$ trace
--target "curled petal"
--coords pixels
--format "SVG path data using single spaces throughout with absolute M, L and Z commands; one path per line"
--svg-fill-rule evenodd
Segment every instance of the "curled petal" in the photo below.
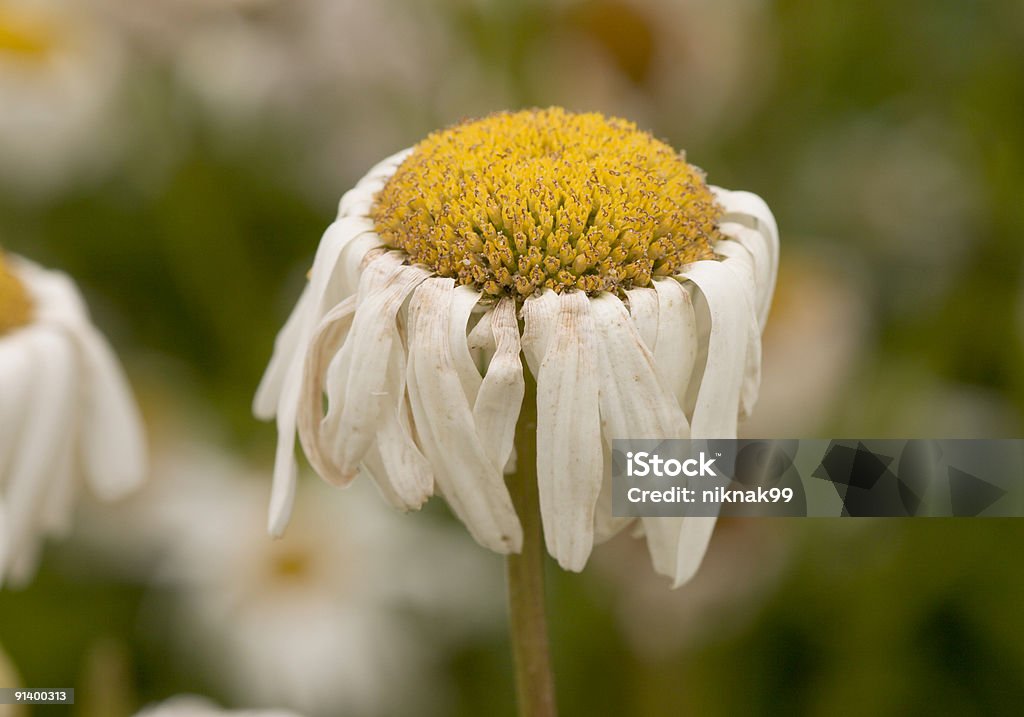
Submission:
M 516 426 L 525 392 L 525 382 L 520 355 L 520 338 L 514 300 L 508 297 L 501 299 L 492 311 L 488 323 L 492 331 L 495 350 L 484 377 L 473 408 L 474 421 L 481 441 L 493 465 L 500 470 L 504 469 L 509 461 L 513 448 Z
M 322 408 L 324 389 L 324 378 L 329 372 L 328 366 L 334 369 L 342 347 L 351 327 L 356 305 L 356 297 L 352 296 L 328 312 L 318 326 L 311 339 L 306 355 L 298 402 L 297 421 L 298 432 L 305 455 L 316 472 L 327 482 L 340 486 L 348 485 L 347 476 L 343 476 L 331 457 L 331 451 L 321 436 Z M 345 363 L 341 368 L 341 376 L 332 382 L 334 401 L 343 401 L 348 368 Z
M 452 354 L 454 365 L 467 400 L 471 405 L 475 402 L 481 386 L 482 378 L 470 351 L 467 335 L 467 327 L 471 313 L 481 298 L 480 293 L 467 286 L 457 286 L 452 294 L 449 344 Z
M 524 301 L 522 311 L 524 322 L 524 330 L 522 338 L 522 345 L 529 367 L 535 376 L 539 373 L 540 366 L 548 350 L 548 345 L 556 320 L 559 310 L 559 295 L 549 289 L 545 289 L 542 293 L 531 296 Z
M 737 280 L 746 289 L 745 294 L 750 310 L 751 319 L 748 324 L 746 358 L 743 382 L 740 395 L 740 415 L 745 418 L 751 415 L 759 393 L 761 378 L 762 352 L 760 327 L 755 314 L 754 259 L 745 246 L 734 241 L 721 241 L 715 248 L 725 258 L 721 263 L 735 273 Z
M 703 438 L 732 438 L 736 437 L 740 398 L 746 367 L 749 328 L 752 320 L 752 311 L 744 288 L 731 269 L 716 261 L 699 261 L 685 267 L 682 276 L 694 283 L 700 290 L 698 297 L 706 307 L 710 323 L 707 356 L 696 397 L 691 424 L 691 436 Z
M 681 408 L 687 407 L 685 399 L 691 380 L 698 351 L 698 339 L 695 315 L 689 291 L 673 278 L 654 280 L 653 285 L 658 299 L 657 336 L 654 352 L 654 360 L 664 384 L 676 398 Z
M 398 385 L 389 385 L 387 368 L 394 343 L 397 313 L 408 296 L 429 275 L 423 269 L 403 265 L 404 256 L 397 252 L 381 255 L 365 273 L 358 292 L 360 297 L 343 351 L 348 353 L 348 372 L 345 378 L 344 399 L 328 389 L 329 410 L 321 429 L 333 442 L 333 456 L 343 476 L 354 477 L 363 456 L 374 438 L 385 399 L 398 392 Z
M 604 293 L 589 301 L 597 338 L 596 351 L 599 386 L 600 410 L 605 437 L 608 442 L 616 438 L 651 438 L 658 439 L 683 438 L 688 435 L 688 423 L 673 394 L 669 392 L 659 379 L 654 357 L 640 337 L 622 302 L 612 294 Z
M 602 482 L 602 454 L 597 370 L 594 364 L 592 341 L 594 326 L 587 297 L 581 291 L 558 296 L 558 309 L 553 326 L 546 341 L 538 335 L 533 349 L 547 345 L 537 372 L 537 402 L 538 418 L 537 437 L 539 498 L 547 548 L 564 569 L 580 571 L 589 557 L 593 545 L 595 508 Z M 528 328 L 531 316 L 536 319 L 537 313 L 526 313 Z
M 410 403 L 423 452 L 435 468 L 435 480 L 453 509 L 479 543 L 501 554 L 521 550 L 522 532 L 500 469 L 494 466 L 477 435 L 472 411 L 455 368 L 450 342 L 450 323 L 454 284 L 451 279 L 432 278 L 425 281 L 414 293 L 409 308 L 409 362 L 407 376 Z
M 725 211 L 721 221 L 738 223 L 757 231 L 761 236 L 766 247 L 770 262 L 770 279 L 763 286 L 759 286 L 760 293 L 759 304 L 759 325 L 763 328 L 771 303 L 778 271 L 780 239 L 777 224 L 771 211 L 763 199 L 752 193 L 744 191 L 730 191 L 712 187 L 713 191 Z

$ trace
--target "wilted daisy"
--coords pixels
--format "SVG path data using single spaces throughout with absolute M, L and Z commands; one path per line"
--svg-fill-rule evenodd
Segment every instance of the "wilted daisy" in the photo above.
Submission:
M 68 527 L 76 485 L 84 478 L 98 498 L 115 500 L 135 487 L 145 475 L 146 449 L 139 415 L 120 365 L 104 338 L 91 323 L 84 304 L 73 282 L 61 272 L 46 270 L 22 258 L 0 253 L 0 581 L 25 582 L 34 572 L 43 535 L 63 532 Z
M 434 133 L 414 148 L 380 162 L 341 200 L 338 219 L 326 231 L 298 305 L 277 339 L 274 355 L 254 402 L 257 416 L 277 418 L 279 441 L 270 524 L 276 534 L 286 526 L 295 476 L 293 450 L 296 428 L 311 464 L 328 482 L 346 487 L 360 470 L 371 476 L 384 496 L 397 508 L 416 509 L 437 489 L 480 544 L 502 553 L 519 552 L 524 534 L 502 473 L 513 465 L 515 432 L 536 414 L 536 475 L 546 548 L 566 570 L 582 570 L 594 544 L 627 524 L 610 515 L 610 442 L 615 438 L 736 437 L 737 423 L 754 405 L 759 383 L 761 329 L 767 316 L 777 268 L 778 238 L 774 219 L 764 202 L 752 194 L 708 187 L 701 172 L 670 147 L 626 121 L 554 109 L 497 114 Z M 643 519 L 654 568 L 681 583 L 694 574 L 709 538 L 714 519 Z

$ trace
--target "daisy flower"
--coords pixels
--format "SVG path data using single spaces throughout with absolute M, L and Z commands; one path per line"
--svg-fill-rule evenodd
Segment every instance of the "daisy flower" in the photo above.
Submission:
M 281 334 L 253 407 L 258 417 L 276 417 L 279 441 L 269 529 L 279 535 L 287 523 L 295 482 L 294 442 L 297 428 L 306 456 L 322 478 L 344 487 L 361 471 L 371 476 L 386 499 L 399 509 L 415 509 L 438 490 L 479 543 L 500 553 L 517 553 L 523 541 L 522 527 L 503 475 L 525 457 L 513 455 L 518 429 L 534 422 L 536 486 L 547 549 L 564 569 L 582 570 L 594 545 L 629 524 L 610 515 L 610 444 L 613 438 L 730 438 L 755 403 L 760 377 L 761 331 L 768 313 L 778 264 L 778 233 L 772 214 L 760 197 L 707 186 L 702 172 L 669 147 L 627 121 L 552 109 L 497 114 L 444 130 L 376 165 L 340 202 L 339 215 L 320 243 L 307 286 Z M 714 518 L 648 518 L 641 521 L 655 568 L 681 585 L 694 574 L 710 536 Z
M 64 274 L 42 268 L 22 258 L 0 253 L 0 582 L 25 583 L 34 572 L 44 534 L 62 533 L 68 527 L 76 486 L 83 478 L 99 498 L 110 500 L 121 497 L 142 481 L 146 467 L 146 448 L 140 417 L 119 363 L 104 338 L 90 322 L 85 305 L 73 282 Z
M 124 72 L 124 50 L 117 36 L 97 14 L 94 4 L 77 0 L 0 0 L 0 131 L 0 180 L 20 191 L 39 192 L 61 187 L 80 170 L 109 160 L 117 134 L 109 129 L 115 118 L 112 111 Z

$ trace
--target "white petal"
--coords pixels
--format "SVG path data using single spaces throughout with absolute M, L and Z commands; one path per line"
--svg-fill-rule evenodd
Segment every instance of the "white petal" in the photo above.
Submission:
M 288 367 L 294 360 L 299 349 L 304 324 L 312 303 L 312 290 L 307 282 L 296 305 L 276 337 L 270 362 L 259 384 L 253 403 L 253 415 L 260 420 L 271 420 L 277 411 L 281 393 Z
M 654 280 L 653 285 L 658 297 L 657 338 L 654 350 L 654 358 L 664 385 L 672 392 L 680 406 L 685 410 L 687 390 L 690 384 L 698 351 L 698 340 L 696 320 L 689 291 L 673 278 Z
M 657 292 L 651 288 L 637 288 L 626 291 L 629 302 L 629 311 L 639 333 L 649 350 L 654 351 L 657 341 L 659 304 Z
M 29 333 L 24 331 L 6 338 L 0 338 L 0 494 L 2 494 L 12 457 L 18 446 L 23 432 L 24 416 L 32 385 L 32 380 L 35 370 L 31 342 L 21 340 Z
M 606 440 L 633 438 L 667 439 L 688 437 L 688 423 L 675 397 L 660 381 L 654 357 L 640 337 L 623 303 L 612 294 L 604 293 L 589 301 L 597 338 L 595 342 L 599 385 L 600 413 Z
M 493 465 L 476 434 L 472 411 L 457 375 L 450 345 L 450 319 L 454 283 L 451 279 L 433 278 L 424 282 L 414 293 L 410 306 L 408 388 L 416 429 L 425 454 L 435 469 L 435 479 L 455 513 L 466 525 L 473 537 L 484 546 L 501 553 L 515 552 L 521 549 L 522 533 L 500 470 Z
M 493 353 L 496 347 L 495 340 L 491 325 L 493 309 L 488 309 L 480 318 L 469 332 L 467 340 L 469 351 L 488 352 Z
M 594 529 L 594 544 L 598 545 L 610 539 L 632 523 L 635 518 L 612 516 L 612 458 L 610 445 L 604 444 L 603 449 L 603 471 L 601 488 L 595 510 Z
M 763 292 L 762 296 L 767 296 L 767 302 L 762 299 L 761 314 L 759 324 L 763 327 L 774 291 L 779 262 L 780 239 L 777 224 L 771 211 L 763 199 L 752 193 L 744 191 L 730 191 L 711 187 L 725 211 L 722 220 L 724 222 L 736 222 L 749 227 L 760 233 L 765 243 L 770 260 L 770 280 L 765 287 L 759 287 Z
M 340 366 L 340 375 L 331 381 L 329 371 L 338 370 L 340 351 L 350 330 L 355 311 L 357 297 L 353 295 L 329 311 L 319 324 L 309 343 L 302 374 L 297 415 L 297 428 L 304 451 L 311 465 L 321 478 L 335 485 L 343 486 L 348 484 L 349 476 L 343 476 L 331 457 L 330 447 L 322 438 L 321 428 L 325 377 L 330 381 L 334 401 L 343 402 L 348 373 L 348 364 Z
M 752 312 L 743 287 L 732 270 L 717 261 L 699 261 L 685 267 L 681 274 L 701 290 L 694 299 L 705 305 L 710 319 L 710 334 L 708 340 L 707 358 L 700 381 L 691 424 L 691 435 L 696 438 L 736 438 L 740 398 L 746 367 L 749 329 L 752 319 Z M 695 312 L 703 307 L 695 306 Z
M 268 517 L 268 532 L 277 538 L 283 535 L 291 516 L 294 499 L 297 468 L 294 452 L 296 433 L 296 417 L 302 381 L 302 364 L 295 360 L 289 367 L 283 384 L 276 417 L 277 440 Z
M 413 439 L 409 418 L 409 407 L 406 394 L 406 379 L 407 353 L 396 330 L 388 368 L 388 387 L 389 395 L 383 408 L 377 441 L 381 462 L 386 474 L 382 478 L 389 482 L 390 490 L 402 510 L 415 510 L 420 508 L 433 492 L 433 473 L 430 465 Z M 387 492 L 382 486 L 382 492 Z
M 559 295 L 549 289 L 545 289 L 542 293 L 531 296 L 524 301 L 522 312 L 524 323 L 524 330 L 522 338 L 523 350 L 530 368 L 534 376 L 538 375 L 540 366 L 547 352 L 549 342 L 559 309 Z
M 737 222 L 722 222 L 719 230 L 732 241 L 739 243 L 750 253 L 754 283 L 754 302 L 757 309 L 759 329 L 763 330 L 770 309 L 774 284 L 773 267 L 774 258 L 770 255 L 770 247 L 763 234 Z
M 495 352 L 488 366 L 473 408 L 474 421 L 481 441 L 493 465 L 503 471 L 510 459 L 513 448 L 516 426 L 525 393 L 525 382 L 520 355 L 521 351 L 519 330 L 514 300 L 508 297 L 501 299 L 489 315 L 488 324 L 492 329 Z
M 107 501 L 120 498 L 138 486 L 147 474 L 147 448 L 142 419 L 127 380 L 116 357 L 104 338 L 90 325 L 81 325 L 73 334 L 82 358 L 80 448 L 86 477 L 97 496 Z
M 395 334 L 397 313 L 412 290 L 428 277 L 428 273 L 419 267 L 403 266 L 404 255 L 396 252 L 383 255 L 372 263 L 371 267 L 383 269 L 378 280 L 373 278 L 376 272 L 368 268 L 364 275 L 369 279 L 360 283 L 359 294 L 365 296 L 358 303 L 350 331 L 343 350 L 350 351 L 349 368 L 343 400 L 328 392 L 329 410 L 321 429 L 333 444 L 333 457 L 343 475 L 354 476 L 365 452 L 374 439 L 385 398 L 398 390 L 397 386 L 389 386 L 387 368 Z
M 564 569 L 578 571 L 584 567 L 593 546 L 595 508 L 602 482 L 602 453 L 597 372 L 593 356 L 592 339 L 594 328 L 588 299 L 582 291 L 558 296 L 559 309 L 547 341 L 538 333 L 533 345 L 536 359 L 539 346 L 547 346 L 537 373 L 538 432 L 537 437 L 539 497 L 546 543 L 549 551 Z M 538 319 L 538 312 L 526 314 L 528 333 L 531 318 Z M 538 300 L 533 307 L 543 306 Z M 535 324 L 541 326 L 545 318 Z
M 451 350 L 454 366 L 467 399 L 471 405 L 475 402 L 483 379 L 470 352 L 467 336 L 467 327 L 470 315 L 481 298 L 481 294 L 468 286 L 457 286 L 452 295 L 449 345 Z
M 751 317 L 748 327 L 746 357 L 743 384 L 740 396 L 740 416 L 747 419 L 752 413 L 760 390 L 762 357 L 761 332 L 755 312 L 754 259 L 744 245 L 730 240 L 718 242 L 715 251 L 725 257 L 721 263 L 735 273 L 737 279 L 745 289 L 745 296 L 750 308 L 748 313 Z
M 699 568 L 707 549 L 716 520 L 714 517 L 648 517 L 641 520 L 655 571 L 671 578 L 673 582 L 672 588 L 677 588 L 689 581 L 696 573 Z
M 71 449 L 74 429 L 77 380 L 74 350 L 65 336 L 48 329 L 37 328 L 23 338 L 32 343 L 35 373 L 30 401 L 23 418 L 23 432 L 19 447 L 10 465 L 4 493 L 7 509 L 7 557 L 10 565 L 17 565 L 21 552 L 33 550 L 35 524 L 42 511 L 42 503 L 55 467 L 59 466 L 63 453 Z

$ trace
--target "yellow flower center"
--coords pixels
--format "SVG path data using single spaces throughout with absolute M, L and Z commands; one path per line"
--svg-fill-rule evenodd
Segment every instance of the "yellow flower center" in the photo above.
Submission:
M 372 213 L 378 233 L 388 245 L 404 250 L 413 261 L 490 295 L 509 295 L 522 299 L 540 289 L 618 292 L 648 285 L 653 276 L 673 275 L 686 263 L 711 258 L 721 211 L 699 171 L 668 145 L 639 130 L 634 123 L 593 113 L 576 114 L 557 108 L 496 114 L 431 134 L 416 147 L 378 194 Z
M 4 255 L 0 251 L 0 336 L 14 329 L 28 324 L 31 318 L 32 310 L 32 303 L 26 290 L 22 283 L 11 271 L 4 260 Z

